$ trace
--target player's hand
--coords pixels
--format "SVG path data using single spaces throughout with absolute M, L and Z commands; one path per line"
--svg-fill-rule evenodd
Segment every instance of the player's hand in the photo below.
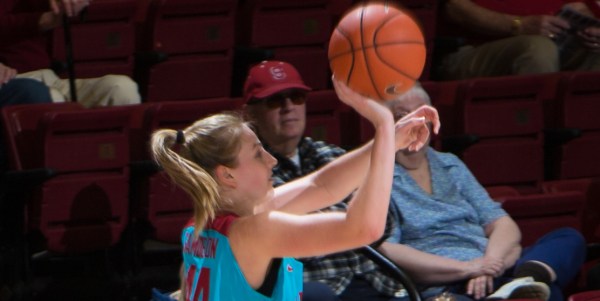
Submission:
M 428 143 L 430 132 L 428 124 L 432 125 L 433 132 L 437 134 L 439 132 L 440 124 L 438 113 L 436 109 L 428 105 L 424 105 L 404 116 L 396 122 L 396 150 L 407 149 L 410 151 L 417 151 Z
M 493 282 L 493 277 L 487 275 L 483 275 L 471 279 L 468 281 L 466 289 L 467 294 L 472 296 L 476 300 L 483 298 L 494 291 Z
M 337 79 L 333 78 L 333 85 L 339 99 L 343 102 L 351 107 L 368 120 L 376 127 L 381 124 L 389 122 L 390 127 L 393 123 L 393 116 L 391 111 L 386 107 L 380 103 L 374 100 L 359 94 L 351 89 L 345 84 Z
M 5 84 L 16 76 L 17 72 L 16 70 L 5 65 L 1 63 L 0 64 L 0 87 Z

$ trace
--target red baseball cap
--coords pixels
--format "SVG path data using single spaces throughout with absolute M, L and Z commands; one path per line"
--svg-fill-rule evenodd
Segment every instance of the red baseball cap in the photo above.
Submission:
M 299 73 L 291 64 L 280 61 L 264 61 L 259 64 L 252 67 L 250 70 L 244 86 L 244 100 L 246 103 L 253 98 L 264 98 L 290 88 L 295 88 L 307 91 L 311 91 L 311 88 L 305 85 Z

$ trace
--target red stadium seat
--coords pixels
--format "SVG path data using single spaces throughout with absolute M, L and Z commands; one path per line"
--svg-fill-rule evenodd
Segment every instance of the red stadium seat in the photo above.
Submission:
M 593 291 L 588 291 L 576 293 L 569 296 L 568 301 L 600 301 L 600 290 L 595 290 Z
M 598 83 L 600 79 L 600 72 L 569 72 L 562 75 L 558 88 L 558 96 L 554 99 L 545 103 L 546 148 L 546 160 L 548 168 L 547 177 L 554 179 L 568 179 L 594 177 L 600 176 L 600 164 L 589 164 L 600 151 L 600 123 L 596 117 L 600 114 L 600 103 L 598 99 L 600 95 L 600 87 Z
M 137 77 L 146 89 L 141 92 L 147 101 L 180 100 L 189 100 L 220 97 L 228 97 L 230 93 L 233 62 L 234 28 L 234 16 L 237 0 L 152 0 L 142 27 L 142 50 L 137 61 Z
M 22 181 L 22 187 L 31 187 L 30 193 L 22 192 L 27 212 L 27 233 L 39 232 L 44 238 L 43 249 L 58 253 L 77 253 L 105 249 L 115 245 L 119 240 L 122 232 L 127 224 L 128 209 L 129 149 L 128 137 L 129 131 L 129 108 L 107 108 L 86 110 L 75 104 L 51 104 L 49 105 L 28 105 L 7 107 L 3 109 L 3 120 L 9 143 L 12 169 L 7 179 L 13 181 Z M 43 171 L 43 178 L 28 177 L 36 171 Z
M 351 109 L 338 99 L 337 95 L 334 90 L 322 90 L 320 91 L 313 91 L 308 93 L 306 107 L 306 124 L 305 135 L 309 136 L 316 140 L 320 140 L 332 144 L 340 146 L 345 146 L 342 140 L 341 128 L 343 115 Z
M 74 18 L 70 19 L 75 73 L 78 78 L 98 77 L 108 74 L 120 74 L 133 76 L 135 44 L 135 27 L 134 18 L 137 6 L 136 0 L 99 0 L 91 3 L 81 18 Z M 51 55 L 53 59 L 62 62 L 66 62 L 65 35 L 62 27 L 58 27 L 53 33 Z
M 327 45 L 332 30 L 334 14 L 330 9 L 330 0 L 297 0 L 287 1 L 265 0 L 248 0 L 240 4 L 237 11 L 236 30 L 236 44 L 242 46 L 272 50 L 272 59 L 286 61 L 294 65 L 302 76 L 306 84 L 316 90 L 327 89 L 330 85 L 330 76 L 327 55 Z

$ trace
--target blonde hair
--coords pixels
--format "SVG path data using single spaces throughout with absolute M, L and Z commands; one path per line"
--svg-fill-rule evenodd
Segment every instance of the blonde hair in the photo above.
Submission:
M 183 189 L 191 196 L 194 203 L 194 218 L 196 231 L 202 230 L 207 222 L 215 217 L 217 211 L 227 206 L 221 198 L 218 184 L 214 177 L 214 170 L 220 165 L 233 168 L 238 164 L 237 157 L 241 147 L 241 138 L 244 122 L 239 115 L 232 113 L 221 113 L 197 121 L 182 131 L 167 129 L 158 130 L 153 133 L 151 139 L 151 151 L 153 158 L 169 176 L 173 182 Z

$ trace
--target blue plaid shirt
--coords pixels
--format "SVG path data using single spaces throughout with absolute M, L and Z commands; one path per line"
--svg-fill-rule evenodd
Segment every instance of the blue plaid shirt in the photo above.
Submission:
M 324 282 L 333 289 L 336 294 L 341 294 L 350 283 L 354 275 L 360 275 L 369 282 L 378 291 L 385 295 L 399 297 L 404 296 L 406 293 L 401 284 L 379 270 L 375 263 L 359 252 L 351 251 L 346 251 L 329 255 L 300 259 L 304 265 L 304 281 L 317 281 Z M 298 166 L 288 158 L 276 153 L 265 144 L 265 149 L 271 153 L 278 161 L 278 165 L 273 168 L 274 180 L 274 185 L 277 186 L 312 172 L 345 153 L 342 148 L 319 141 L 315 141 L 308 137 L 303 137 L 298 146 L 298 153 L 300 160 L 300 166 Z M 345 211 L 347 199 L 324 210 L 330 211 Z M 389 218 L 386 227 L 386 234 L 394 226 Z

